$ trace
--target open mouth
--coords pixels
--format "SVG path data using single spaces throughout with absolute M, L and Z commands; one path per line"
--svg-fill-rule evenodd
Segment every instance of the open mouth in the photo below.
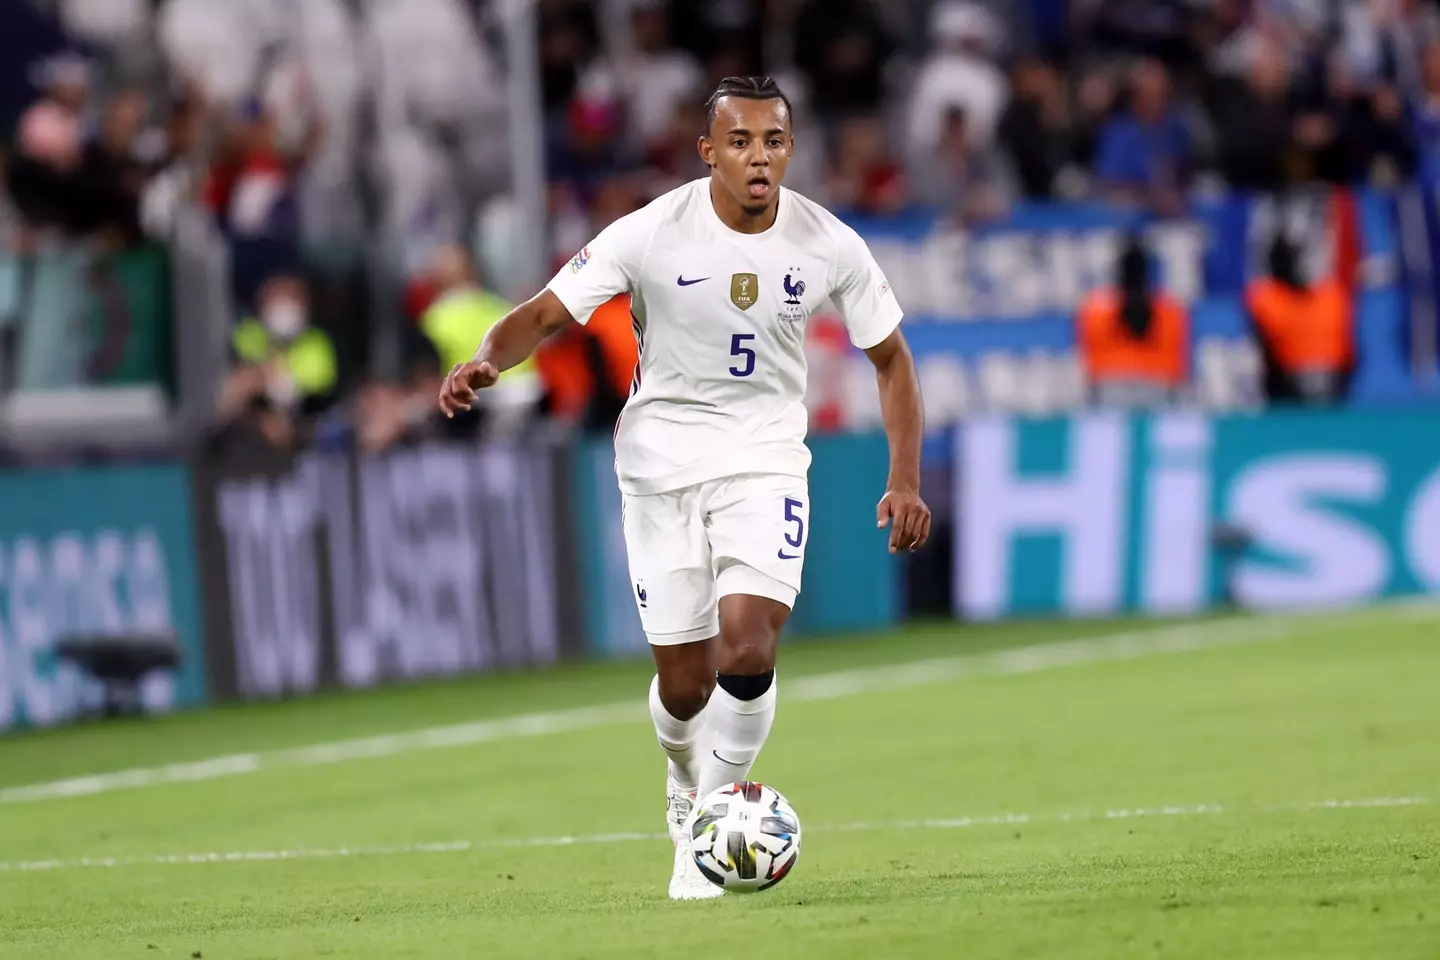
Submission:
M 757 198 L 765 196 L 768 192 L 770 188 L 770 182 L 768 177 L 752 177 L 748 182 L 748 188 L 750 196 Z

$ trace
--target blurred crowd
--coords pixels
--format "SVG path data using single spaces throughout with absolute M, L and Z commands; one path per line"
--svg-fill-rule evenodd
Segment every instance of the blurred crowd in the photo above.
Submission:
M 1281 191 L 1295 184 L 1377 182 L 1440 171 L 1440 2 L 1416 0 L 536 0 L 550 251 L 558 265 L 608 223 L 704 170 L 694 151 L 706 93 L 723 75 L 772 73 L 794 101 L 797 144 L 790 185 L 835 208 L 879 218 L 926 206 L 967 225 L 1002 217 L 1024 199 L 1098 199 L 1175 215 L 1198 193 L 1232 190 Z M 420 431 L 458 429 L 431 416 L 433 384 L 523 292 L 505 288 L 514 256 L 505 72 L 496 0 L 0 0 L 9 38 L 0 40 L 1 73 L 24 69 L 26 103 L 7 96 L 0 244 L 17 251 L 77 238 L 104 250 L 169 239 L 182 209 L 204 210 L 228 247 L 234 314 L 233 373 L 223 390 L 223 410 L 274 442 L 344 433 L 377 447 Z M 540 412 L 585 429 L 606 430 L 624 398 L 634 357 L 625 310 L 549 346 L 545 355 L 506 378 L 510 390 L 485 419 L 500 428 Z M 366 380 L 344 343 L 368 322 L 357 308 L 320 310 L 316 263 L 354 262 L 395 275 L 394 313 L 405 321 L 385 380 Z
M 796 104 L 800 148 L 791 174 L 796 187 L 834 206 L 885 216 L 913 205 L 938 206 L 966 222 L 1001 216 L 1018 200 L 1100 198 L 1176 213 L 1193 190 L 1276 190 L 1298 183 L 1386 181 L 1436 159 L 1435 118 L 1440 101 L 1440 7 L 1428 0 L 941 0 L 928 3 L 877 3 L 870 0 L 781 0 L 762 4 L 630 0 L 625 31 L 607 33 L 595 3 L 542 2 L 544 78 L 553 208 L 557 214 L 604 220 L 625 198 L 633 202 L 700 172 L 693 150 L 698 103 L 715 80 L 728 73 L 764 71 L 777 75 Z

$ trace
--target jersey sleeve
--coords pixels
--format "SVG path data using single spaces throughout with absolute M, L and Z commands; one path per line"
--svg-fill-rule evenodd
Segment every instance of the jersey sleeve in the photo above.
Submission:
M 831 296 L 846 325 L 851 341 L 859 349 L 870 349 L 885 340 L 899 326 L 903 313 L 886 278 L 862 238 L 850 228 L 842 226 L 837 235 L 837 259 Z
M 578 252 L 555 276 L 547 285 L 578 323 L 585 324 L 597 308 L 619 294 L 631 291 L 637 280 L 650 236 L 650 221 L 641 211 L 615 221 Z

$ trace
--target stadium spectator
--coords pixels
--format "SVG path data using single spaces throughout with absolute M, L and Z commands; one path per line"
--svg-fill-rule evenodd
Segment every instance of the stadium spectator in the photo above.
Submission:
M 1338 35 L 1335 46 L 1337 54 L 1342 57 L 1348 70 L 1362 87 L 1371 88 L 1383 83 L 1394 83 L 1413 90 L 1419 81 L 1421 50 L 1424 44 L 1440 39 L 1440 12 L 1433 3 L 1416 0 L 1355 0 L 1341 5 L 1335 14 L 1334 30 Z
M 1014 165 L 1020 188 L 1028 198 L 1049 199 L 1062 195 L 1073 195 L 1083 188 L 1076 180 L 1081 165 L 1078 160 L 1081 135 L 1076 114 L 1069 101 L 1065 80 L 1053 64 L 1034 57 L 1025 57 L 1013 69 L 1014 94 L 1001 120 L 999 138 Z
M 1132 71 L 1129 110 L 1111 119 L 1101 131 L 1094 162 L 1095 176 L 1113 202 L 1147 206 L 1163 214 L 1174 215 L 1183 210 L 1183 191 L 1187 185 L 1192 167 L 1190 131 L 1172 101 L 1169 73 L 1159 60 L 1146 59 L 1138 62 Z
M 294 271 L 299 267 L 301 230 L 297 179 L 321 145 L 324 129 L 322 120 L 311 104 L 301 104 L 308 118 L 303 140 L 291 146 L 282 142 L 275 112 L 256 97 L 243 104 L 208 185 L 207 200 L 231 240 L 234 295 L 241 304 L 249 303 L 261 285 L 274 276 Z
M 940 143 L 931 155 L 913 166 L 911 179 L 918 199 L 937 207 L 959 223 L 974 224 L 996 219 L 1009 213 L 1018 191 L 1015 173 L 1009 161 L 997 146 L 979 150 L 972 143 L 965 115 L 958 107 L 947 112 Z
M 1072 22 L 1073 16 L 1070 0 L 1029 0 L 1028 5 L 1006 4 L 1008 8 L 1028 12 L 1028 22 L 1024 25 L 1028 30 L 1028 43 L 1023 49 L 1033 55 L 1052 57 L 1063 57 L 1068 53 L 1072 43 Z M 1021 25 L 1013 24 L 1008 27 L 1013 38 Z
M 1282 49 L 1268 41 L 1251 44 L 1249 66 L 1243 78 L 1225 78 L 1216 83 L 1212 111 L 1217 123 L 1219 169 L 1232 189 L 1270 191 L 1278 189 L 1296 170 L 1299 146 L 1322 147 L 1334 132 L 1323 112 L 1297 118 L 1290 90 L 1290 77 Z
M 115 244 L 131 243 L 140 238 L 139 206 L 141 192 L 148 177 L 149 158 L 142 155 L 140 140 L 150 108 L 146 97 L 138 90 L 122 90 L 113 96 L 106 106 L 97 137 L 85 146 L 77 189 L 87 208 L 83 220 L 87 229 L 104 231 Z
M 646 202 L 641 190 L 650 186 L 634 175 L 619 175 L 602 183 L 598 189 L 590 209 L 589 227 L 591 235 L 597 234 L 614 221 L 640 208 Z
M 328 334 L 311 324 L 309 294 L 305 283 L 296 276 L 278 275 L 267 280 L 258 293 L 257 313 L 236 326 L 232 341 L 238 371 L 258 367 L 264 375 L 260 381 L 265 399 L 278 410 L 291 414 L 313 415 L 322 411 L 335 399 L 338 377 L 334 345 Z
M 712 89 L 724 78 L 730 76 L 742 76 L 754 74 L 759 68 L 753 65 L 759 60 L 756 53 L 741 41 L 728 36 L 710 45 L 710 52 L 703 62 L 704 76 L 703 89 Z
M 652 174 L 658 178 L 655 188 L 657 193 L 703 175 L 708 171 L 695 148 L 700 132 L 703 128 L 704 114 L 701 97 L 693 100 L 683 100 L 675 104 L 671 111 L 664 132 L 649 143 L 646 158 Z
M 583 204 L 591 203 L 601 183 L 615 175 L 621 168 L 619 149 L 622 118 L 617 104 L 608 98 L 582 99 L 577 98 L 569 104 L 565 121 L 552 136 L 548 145 L 546 171 L 550 182 L 574 193 Z
M 1091 292 L 1082 302 L 1077 313 L 1077 342 L 1084 371 L 1094 400 L 1102 406 L 1139 407 L 1160 405 L 1174 398 L 1187 381 L 1189 368 L 1189 317 L 1182 303 L 1154 285 L 1150 258 L 1143 242 L 1137 236 L 1124 244 L 1117 263 L 1116 285 Z
M 179 92 L 166 108 L 165 137 L 163 152 L 142 192 L 139 212 L 142 229 L 152 238 L 163 239 L 170 237 L 182 206 L 201 199 L 207 171 L 203 147 L 203 128 L 209 116 L 206 105 L 194 87 Z
M 359 385 L 343 420 L 332 418 L 330 422 L 335 440 L 352 442 L 362 452 L 377 453 L 396 445 L 432 438 L 474 438 L 483 422 L 477 417 L 447 419 L 436 410 L 434 398 L 442 383 L 444 369 L 433 345 L 417 326 L 408 325 L 404 328 L 400 346 L 401 368 L 394 377 L 366 377 Z
M 800 8 L 794 21 L 792 45 L 795 64 L 807 78 L 811 92 L 810 105 L 819 115 L 828 119 L 875 114 L 881 107 L 886 90 L 885 67 L 897 45 L 870 0 L 807 0 Z
M 221 428 L 213 440 L 218 443 L 243 445 L 258 442 L 286 449 L 308 438 L 311 417 L 325 411 L 336 398 L 337 368 L 333 343 L 324 332 L 310 325 L 308 292 L 304 283 L 294 276 L 277 276 L 268 281 L 260 291 L 258 313 L 237 325 L 231 339 L 233 366 L 222 387 L 218 410 Z
M 673 46 L 668 12 L 662 0 L 635 0 L 630 11 L 631 51 L 600 62 L 589 71 L 580 86 L 590 97 L 599 94 L 616 97 L 622 106 L 631 134 L 637 137 L 647 151 L 669 133 L 669 125 L 677 106 L 688 103 L 692 106 L 701 99 L 702 69 L 694 56 Z
M 938 49 L 920 66 L 910 98 L 906 143 L 911 157 L 927 157 L 940 141 L 946 111 L 954 106 L 964 110 L 973 140 L 978 149 L 990 146 L 1009 95 L 1008 82 L 993 60 L 992 52 L 1000 41 L 994 21 L 985 8 L 962 0 L 945 0 L 933 9 L 930 29 Z
M 1219 76 L 1242 77 L 1248 73 L 1258 49 L 1278 50 L 1290 74 L 1307 74 L 1315 67 L 1314 53 L 1322 44 L 1331 28 L 1331 11 L 1313 0 L 1222 0 L 1211 9 L 1207 24 L 1211 33 L 1208 60 L 1209 69 Z
M 589 61 L 595 47 L 597 34 L 593 13 L 585 4 L 554 0 L 539 5 L 540 59 L 540 76 L 543 107 L 548 118 L 563 117 L 565 110 L 577 92 L 584 65 Z
M 828 152 L 833 164 L 827 178 L 826 193 L 830 203 L 837 208 L 876 212 L 904 207 L 904 200 L 895 198 L 896 191 L 906 193 L 903 171 L 896 159 L 890 156 L 887 149 L 888 140 L 883 122 L 878 117 L 854 116 L 841 122 L 834 135 L 834 147 Z
M 1350 70 L 1347 61 L 1337 53 L 1332 53 L 1327 62 L 1323 92 L 1306 106 L 1300 122 L 1313 124 L 1312 139 L 1301 143 L 1307 148 L 1306 171 L 1314 179 L 1337 185 L 1345 185 L 1376 181 L 1393 183 L 1399 175 L 1410 170 L 1414 159 L 1401 98 L 1394 86 L 1384 82 L 1374 85 L 1373 92 L 1362 88 Z
M 667 0 L 673 37 L 677 46 L 694 54 L 703 66 L 702 89 L 709 90 L 724 76 L 755 74 L 765 72 L 768 57 L 785 42 L 781 31 L 768 32 L 761 14 L 770 12 L 769 5 L 743 0 Z M 626 7 L 631 0 L 625 0 L 619 7 Z
M 31 225 L 77 232 L 84 230 L 87 212 L 76 191 L 84 152 L 82 124 L 90 95 L 90 68 L 87 60 L 73 54 L 49 59 L 41 68 L 42 97 L 25 110 L 19 121 L 14 152 L 7 167 L 7 185 L 22 217 Z
M 1343 399 L 1348 392 L 1355 365 L 1353 303 L 1341 281 L 1332 277 L 1313 283 L 1308 283 L 1297 246 L 1282 234 L 1273 241 L 1269 254 L 1269 276 L 1255 280 L 1246 288 L 1245 304 L 1264 367 L 1264 391 L 1270 403 L 1330 403 Z
M 1177 69 L 1188 70 L 1193 65 L 1196 52 L 1191 37 L 1199 12 L 1190 0 L 1102 0 L 1097 4 L 1090 4 L 1092 11 L 1086 35 L 1089 43 L 1100 50 L 1119 54 L 1153 56 Z
M 547 340 L 534 358 L 544 383 L 549 415 L 559 421 L 587 432 L 610 435 L 630 392 L 638 356 L 628 295 L 621 295 L 598 308 L 586 325 L 575 324 Z
M 1088 188 L 1088 172 L 1092 168 L 1102 132 L 1117 110 L 1121 94 L 1119 77 L 1114 69 L 1102 65 L 1083 72 L 1079 79 L 1075 105 L 1076 117 L 1072 135 L 1076 163 L 1080 166 Z
M 389 448 L 405 439 L 411 425 L 408 409 L 409 392 L 402 382 L 375 379 L 365 382 L 357 389 L 350 413 L 355 447 L 362 452 L 374 454 Z
M 513 304 L 481 288 L 468 254 L 462 245 L 449 245 L 437 252 L 432 270 L 433 281 L 439 294 L 424 312 L 419 328 L 432 344 L 443 371 L 470 360 L 477 346 L 492 326 L 513 309 Z M 529 359 L 503 373 L 487 402 L 488 406 L 504 408 L 504 413 L 516 415 L 508 419 L 523 418 L 534 412 L 543 392 L 534 359 Z M 497 410 L 487 409 L 486 414 L 494 414 Z

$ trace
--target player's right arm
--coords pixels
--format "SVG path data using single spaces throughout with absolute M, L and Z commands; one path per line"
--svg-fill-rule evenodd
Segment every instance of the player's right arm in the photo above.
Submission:
M 502 372 L 526 360 L 547 337 L 574 322 L 587 323 L 594 310 L 615 296 L 632 288 L 649 241 L 651 221 L 644 210 L 615 221 L 569 261 L 540 293 L 509 313 L 488 331 L 473 359 L 452 369 L 443 382 L 438 404 L 447 417 L 472 408 L 477 391 L 494 385 Z
M 487 332 L 473 359 L 452 369 L 445 379 L 439 398 L 440 409 L 450 418 L 458 411 L 470 410 L 476 399 L 476 391 L 492 386 L 497 382 L 500 373 L 521 363 L 531 355 L 547 337 L 574 322 L 571 313 L 550 289 L 546 288 L 526 302 L 518 306 L 499 321 Z

